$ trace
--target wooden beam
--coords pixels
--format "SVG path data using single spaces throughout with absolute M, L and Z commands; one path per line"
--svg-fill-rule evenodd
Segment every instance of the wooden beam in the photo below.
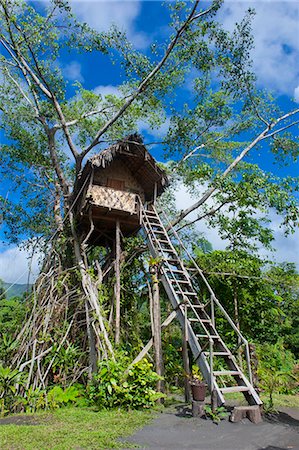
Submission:
M 115 248 L 115 276 L 116 278 L 114 290 L 115 294 L 115 342 L 117 346 L 120 342 L 120 295 L 121 291 L 120 278 L 120 265 L 121 247 L 120 238 L 121 234 L 120 227 L 120 222 L 117 218 L 116 223 Z
M 130 367 L 135 364 L 142 360 L 144 358 L 151 348 L 153 344 L 153 338 L 151 338 L 148 342 L 143 348 L 137 356 L 133 361 L 130 366 Z M 162 329 L 168 326 L 173 320 L 176 316 L 176 311 L 172 311 L 170 314 L 162 324 L 161 327 Z
M 160 296 L 158 274 L 159 269 L 157 265 L 153 265 L 150 269 L 151 274 L 152 288 L 152 306 L 153 328 L 153 338 L 155 361 L 155 368 L 156 372 L 160 377 L 164 377 L 164 364 L 162 350 L 161 327 L 161 317 Z M 157 385 L 156 387 L 158 392 L 164 392 L 164 379 L 157 380 Z M 162 398 L 158 401 L 161 402 Z

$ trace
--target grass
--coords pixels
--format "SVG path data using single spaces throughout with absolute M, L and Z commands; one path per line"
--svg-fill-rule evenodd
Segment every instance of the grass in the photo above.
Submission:
M 298 408 L 299 410 L 299 395 L 275 394 L 273 396 L 274 406 L 275 408 L 284 407 Z M 270 398 L 266 395 L 261 395 L 261 397 L 262 401 L 267 402 Z
M 42 413 L 31 416 L 34 421 L 38 425 L 24 425 L 6 424 L 0 425 L 0 446 L 1 450 L 46 450 L 97 449 L 106 449 L 130 447 L 128 443 L 118 441 L 119 438 L 124 438 L 147 423 L 152 417 L 152 413 L 148 411 L 101 411 L 97 412 L 90 408 L 63 408 L 50 413 Z
M 299 394 L 292 395 L 282 394 L 274 394 L 273 397 L 274 402 L 274 406 L 275 408 L 284 407 L 289 407 L 298 408 L 299 410 Z M 238 404 L 242 404 L 246 405 L 247 403 L 244 397 L 240 394 L 230 393 L 231 394 L 226 394 L 225 397 L 228 400 L 237 401 Z M 260 396 L 261 400 L 266 404 L 269 400 L 269 396 L 266 394 L 262 393 Z

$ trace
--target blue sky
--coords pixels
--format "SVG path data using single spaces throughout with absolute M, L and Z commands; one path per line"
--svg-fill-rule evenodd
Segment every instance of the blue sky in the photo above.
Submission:
M 288 109 L 293 106 L 291 100 L 295 98 L 299 104 L 299 1 L 236 1 L 226 0 L 218 18 L 226 29 L 231 30 L 236 22 L 240 20 L 248 7 L 254 7 L 257 13 L 253 25 L 253 32 L 255 39 L 255 48 L 252 53 L 255 71 L 258 78 L 259 87 L 271 89 L 282 106 Z M 127 1 L 71 0 L 70 4 L 78 17 L 100 31 L 108 29 L 111 24 L 115 24 L 127 32 L 128 37 L 138 49 L 146 52 L 153 41 L 162 42 L 168 37 L 170 31 L 167 26 L 169 19 L 168 10 L 158 1 Z M 112 66 L 104 56 L 96 60 L 95 55 L 84 56 L 74 53 L 70 54 L 65 52 L 59 62 L 65 76 L 69 81 L 69 94 L 73 93 L 71 84 L 77 80 L 86 88 L 103 94 L 117 91 L 117 87 L 123 80 L 122 74 L 117 66 Z M 14 247 L 10 247 L 0 244 L 0 277 L 8 282 L 26 282 L 28 274 L 27 251 L 20 252 Z M 276 260 L 287 260 L 298 262 L 298 233 L 285 240 L 278 226 L 279 219 L 274 213 L 270 214 L 275 232 L 277 253 Z M 225 243 L 219 239 L 216 230 L 207 229 L 204 225 L 200 225 L 198 230 L 204 232 L 215 248 L 224 248 Z M 150 131 L 147 126 L 140 124 L 140 132 L 151 138 L 161 138 L 166 131 L 168 124 L 167 120 L 160 130 Z M 183 188 L 177 192 L 178 207 L 183 208 L 193 201 Z M 298 166 L 294 165 L 284 170 L 285 174 L 298 175 Z M 154 157 L 162 158 L 161 148 L 153 148 Z M 271 161 L 267 156 L 261 161 L 265 168 L 269 168 Z M 42 8 L 47 2 L 32 2 L 38 8 Z M 2 196 L 8 190 L 8 186 L 1 185 Z M 33 263 L 33 268 L 36 273 L 37 256 Z M 188 93 L 188 85 L 184 91 Z M 208 3 L 201 3 L 203 7 Z

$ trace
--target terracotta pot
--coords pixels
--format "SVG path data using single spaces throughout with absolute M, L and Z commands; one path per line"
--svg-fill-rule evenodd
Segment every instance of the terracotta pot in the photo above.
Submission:
M 191 390 L 192 394 L 193 400 L 198 401 L 204 401 L 205 399 L 207 389 L 207 385 L 201 381 L 197 380 L 192 380 L 190 383 Z

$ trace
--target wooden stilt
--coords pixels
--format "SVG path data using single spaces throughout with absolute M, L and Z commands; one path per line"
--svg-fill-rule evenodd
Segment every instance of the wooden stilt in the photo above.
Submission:
M 187 342 L 184 338 L 184 336 L 183 335 L 182 344 L 183 361 L 184 373 L 184 389 L 185 403 L 189 403 L 191 398 L 190 391 L 190 375 L 191 375 L 189 358 L 188 351 L 188 347 Z
M 115 251 L 115 276 L 116 278 L 114 290 L 115 296 L 115 343 L 119 345 L 120 339 L 120 294 L 121 290 L 120 281 L 120 258 L 121 254 L 120 231 L 120 221 L 116 219 L 116 228 Z
M 89 310 L 89 306 L 87 301 L 85 302 L 86 318 L 87 334 L 88 338 L 89 350 L 89 360 L 88 377 L 90 381 L 92 378 L 93 373 L 95 373 L 97 369 L 97 356 L 96 343 L 94 329 L 93 329 L 90 317 Z
M 182 335 L 182 354 L 183 358 L 184 376 L 184 387 L 185 403 L 189 403 L 191 398 L 190 391 L 190 376 L 191 374 L 189 357 L 188 352 L 188 333 L 186 320 L 185 319 L 185 324 Z M 187 318 L 186 309 L 185 311 L 185 318 Z
M 164 373 L 164 366 L 162 352 L 161 327 L 161 320 L 160 297 L 158 277 L 158 266 L 151 266 L 152 292 L 152 306 L 153 328 L 153 336 L 155 359 L 155 367 L 157 374 L 163 377 Z M 164 380 L 158 380 L 157 385 L 157 392 L 164 392 Z M 162 401 L 162 399 L 159 400 Z

